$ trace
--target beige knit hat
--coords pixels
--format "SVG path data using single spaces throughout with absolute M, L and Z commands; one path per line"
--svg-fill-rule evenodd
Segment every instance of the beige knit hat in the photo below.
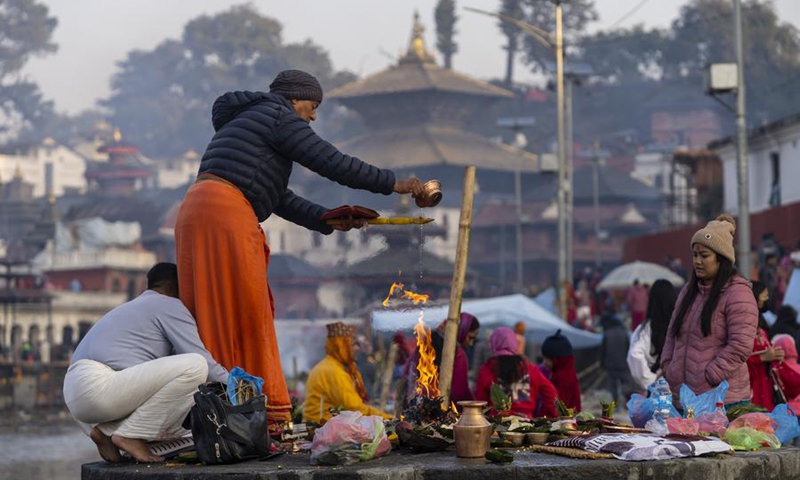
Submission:
M 736 227 L 736 222 L 729 214 L 721 214 L 715 220 L 708 222 L 706 226 L 695 233 L 691 240 L 691 247 L 695 244 L 700 244 L 705 246 L 717 253 L 730 260 L 732 264 L 735 264 L 735 251 L 733 243 L 733 237 Z

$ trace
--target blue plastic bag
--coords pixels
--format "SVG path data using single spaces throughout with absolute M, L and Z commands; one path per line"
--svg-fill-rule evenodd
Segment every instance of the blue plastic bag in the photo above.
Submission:
M 720 403 L 724 404 L 725 397 L 729 387 L 728 381 L 724 380 L 717 387 L 704 393 L 697 395 L 686 384 L 682 384 L 680 390 L 680 403 L 684 413 L 688 412 L 688 408 L 692 408 L 696 417 L 702 413 L 712 413 L 717 409 L 716 405 Z
M 778 404 L 769 415 L 772 420 L 778 425 L 774 432 L 781 444 L 786 444 L 796 437 L 800 436 L 800 425 L 797 418 L 791 408 L 786 404 Z
M 236 392 L 239 381 L 244 380 L 252 384 L 257 394 L 261 394 L 263 389 L 264 381 L 262 378 L 248 374 L 245 370 L 237 366 L 234 369 L 230 371 L 227 383 L 227 393 L 229 401 L 233 405 L 237 405 Z
M 653 415 L 655 411 L 656 401 L 655 397 L 645 397 L 639 394 L 633 394 L 626 405 L 633 425 L 637 428 L 644 428 L 647 423 Z M 670 418 L 675 417 L 681 417 L 678 412 L 671 404 L 670 409 Z M 647 389 L 652 395 L 655 384 L 651 384 Z

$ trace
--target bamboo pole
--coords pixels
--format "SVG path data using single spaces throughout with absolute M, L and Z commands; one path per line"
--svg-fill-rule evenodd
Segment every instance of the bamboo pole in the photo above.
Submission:
M 451 290 L 449 308 L 445 332 L 445 337 L 439 375 L 439 388 L 443 403 L 446 407 L 450 405 L 450 398 L 454 361 L 457 345 L 457 339 L 461 308 L 467 265 L 470 232 L 473 208 L 473 201 L 476 178 L 476 166 L 468 166 L 465 171 L 456 258 Z
M 398 352 L 398 344 L 392 343 L 389 349 L 383 373 L 379 406 L 380 410 L 385 411 L 385 408 L 394 372 L 394 366 Z

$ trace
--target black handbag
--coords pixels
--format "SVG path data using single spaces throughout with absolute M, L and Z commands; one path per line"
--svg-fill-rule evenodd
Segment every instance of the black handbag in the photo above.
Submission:
M 788 402 L 784 392 L 784 388 L 783 383 L 779 376 L 775 370 L 771 368 L 771 363 L 766 366 L 770 379 L 773 381 L 771 382 L 773 389 L 773 401 L 774 405 L 784 404 Z
M 223 384 L 202 384 L 194 395 L 195 404 L 189 413 L 192 435 L 199 460 L 206 465 L 234 463 L 250 459 L 265 459 L 270 457 L 270 438 L 267 427 L 266 408 L 266 396 L 260 395 L 240 405 L 233 406 L 228 400 Z

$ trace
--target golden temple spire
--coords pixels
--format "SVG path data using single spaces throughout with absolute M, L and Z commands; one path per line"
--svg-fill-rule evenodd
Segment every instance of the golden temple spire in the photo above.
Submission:
M 114 130 L 113 137 L 115 142 L 120 142 L 122 137 L 121 132 L 119 128 L 115 128 Z
M 411 36 L 408 48 L 406 54 L 400 59 L 400 63 L 410 63 L 414 62 L 425 63 L 434 63 L 435 61 L 433 56 L 426 49 L 423 35 L 425 29 L 420 20 L 419 12 L 415 10 Z

